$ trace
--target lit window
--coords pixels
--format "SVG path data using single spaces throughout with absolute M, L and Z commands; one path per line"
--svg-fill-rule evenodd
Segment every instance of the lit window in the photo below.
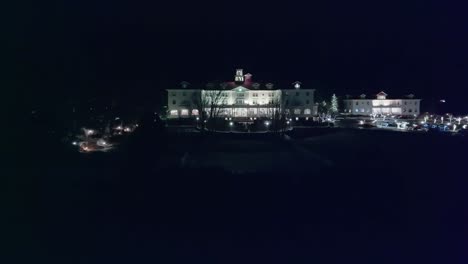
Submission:
M 358 109 L 355 109 L 355 112 L 358 112 Z
M 183 109 L 182 111 L 181 109 L 181 115 L 186 116 L 188 116 L 189 112 L 187 109 Z
M 178 110 L 171 110 L 170 113 L 170 115 L 175 116 L 179 115 L 178 114 Z
M 311 114 L 311 110 L 309 109 L 305 109 L 304 112 L 304 114 L 309 115 Z
M 301 114 L 301 110 L 299 109 L 294 109 L 294 114 Z
M 364 112 L 364 109 L 362 107 L 361 112 Z
M 192 111 L 192 115 L 199 115 L 199 113 L 198 109 L 193 109 Z

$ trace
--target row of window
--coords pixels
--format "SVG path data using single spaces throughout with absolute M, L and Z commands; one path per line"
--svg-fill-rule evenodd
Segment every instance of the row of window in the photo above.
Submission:
M 252 104 L 255 105 L 259 103 L 260 101 L 260 104 L 264 104 L 267 102 L 264 100 L 258 101 L 254 99 L 253 101 L 252 99 Z M 236 99 L 236 104 L 244 104 L 244 99 Z M 172 104 L 175 105 L 177 104 L 177 102 L 176 100 L 172 100 Z M 289 100 L 286 100 L 285 103 L 286 106 L 290 105 L 289 104 Z M 310 101 L 306 99 L 305 104 L 310 104 Z M 268 100 L 268 104 L 272 104 L 273 102 L 272 100 Z
M 252 97 L 258 97 L 259 95 L 259 93 L 254 92 L 253 94 L 252 92 Z M 268 92 L 270 93 L 267 93 L 268 97 L 273 97 L 274 94 L 272 92 Z M 224 97 L 228 97 L 228 93 L 222 93 L 221 96 Z M 187 96 L 187 92 L 183 91 L 185 92 L 182 92 L 182 96 Z M 171 94 L 172 96 L 176 96 L 177 95 L 176 92 L 172 92 Z M 300 96 L 300 92 L 296 92 L 295 94 L 296 96 Z M 310 95 L 310 92 L 305 92 L 305 95 L 308 96 Z M 194 92 L 191 94 L 195 95 L 198 93 Z M 263 96 L 265 96 L 265 93 L 260 94 Z M 288 94 L 286 91 L 285 95 L 287 96 Z
M 199 114 L 199 110 L 197 109 L 193 109 L 191 112 L 187 109 L 184 109 L 180 110 L 180 115 L 183 116 L 189 116 L 189 112 L 193 116 L 198 116 Z M 311 109 L 304 109 L 303 113 L 301 110 L 302 109 L 294 109 L 293 112 L 296 115 L 304 114 L 305 115 L 310 115 L 312 114 Z M 170 110 L 170 115 L 173 116 L 178 116 L 179 114 L 179 110 Z M 289 113 L 289 109 L 286 109 L 286 113 Z
M 288 105 L 289 105 L 289 100 L 286 100 L 285 104 Z M 310 101 L 308 100 L 306 100 L 306 104 L 310 104 Z
M 366 103 L 368 105 L 370 105 L 370 102 L 369 101 L 365 102 L 362 102 L 361 100 L 360 104 L 363 105 Z M 356 100 L 355 105 L 359 105 L 359 102 L 357 101 Z M 408 103 L 408 102 L 404 101 L 404 105 L 408 105 Z M 419 103 L 416 101 L 414 101 L 414 105 L 416 105 Z M 400 105 L 400 101 L 397 101 L 397 105 Z M 351 106 L 351 102 L 349 102 L 348 105 Z M 409 104 L 411 104 L 411 102 L 409 102 Z
M 402 111 L 402 113 L 417 113 L 418 111 L 418 109 L 409 109 L 403 108 Z M 359 112 L 364 113 L 364 112 L 366 113 L 370 113 L 371 111 L 371 109 L 367 108 L 368 109 L 361 108 L 360 110 L 356 108 L 356 109 L 353 110 L 357 113 Z M 351 114 L 352 110 L 350 109 L 344 109 L 344 110 L 345 113 L 350 112 Z

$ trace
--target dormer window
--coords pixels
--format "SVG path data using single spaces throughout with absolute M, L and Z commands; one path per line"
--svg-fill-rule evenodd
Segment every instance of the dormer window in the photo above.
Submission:
M 297 81 L 292 83 L 294 88 L 296 89 L 300 89 L 301 86 L 301 82 Z
M 387 94 L 382 91 L 381 92 L 377 94 L 377 99 L 384 100 L 386 99 Z

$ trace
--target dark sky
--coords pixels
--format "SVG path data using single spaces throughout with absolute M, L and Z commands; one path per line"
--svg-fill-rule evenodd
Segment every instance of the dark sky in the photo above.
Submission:
M 232 80 L 235 68 L 240 67 L 253 74 L 255 80 L 287 85 L 296 80 L 318 89 L 319 95 L 328 97 L 330 93 L 345 94 L 376 93 L 381 90 L 394 95 L 413 93 L 428 103 L 435 98 L 444 98 L 459 111 L 468 111 L 462 103 L 466 102 L 468 46 L 466 7 L 443 1 L 320 1 L 280 2 L 226 1 L 205 2 L 197 1 L 95 1 L 38 1 L 32 6 L 23 7 L 21 13 L 12 20 L 18 41 L 13 44 L 22 53 L 17 62 L 20 84 L 28 89 L 32 101 L 51 102 L 60 98 L 83 98 L 87 96 L 133 97 L 157 101 L 161 90 L 172 87 L 183 80 L 196 84 L 214 80 Z

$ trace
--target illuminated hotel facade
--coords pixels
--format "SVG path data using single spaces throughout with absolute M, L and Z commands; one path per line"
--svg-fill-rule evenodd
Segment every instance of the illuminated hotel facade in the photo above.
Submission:
M 273 83 L 268 83 L 262 84 L 252 81 L 252 75 L 248 73 L 244 75 L 242 69 L 237 69 L 234 77 L 234 81 L 216 84 L 212 83 L 207 84 L 205 88 L 201 89 L 192 88 L 188 82 L 182 82 L 180 88 L 174 89 L 167 89 L 168 96 L 167 107 L 167 118 L 195 118 L 199 116 L 202 110 L 208 113 L 216 106 L 216 117 L 231 117 L 237 119 L 269 118 L 275 113 L 279 112 L 285 116 L 290 117 L 299 117 L 308 118 L 317 114 L 317 107 L 314 102 L 314 95 L 315 89 L 303 88 L 301 82 L 297 81 L 291 84 L 291 87 L 284 89 L 276 88 Z
M 420 103 L 421 99 L 415 99 L 412 94 L 406 96 L 406 98 L 398 99 L 388 99 L 387 97 L 388 95 L 382 91 L 376 95 L 376 99 L 367 99 L 365 94 L 360 95 L 359 98 L 351 99 L 350 98 L 344 99 L 343 112 L 345 113 L 359 115 L 385 114 L 396 115 L 409 116 L 420 115 Z

